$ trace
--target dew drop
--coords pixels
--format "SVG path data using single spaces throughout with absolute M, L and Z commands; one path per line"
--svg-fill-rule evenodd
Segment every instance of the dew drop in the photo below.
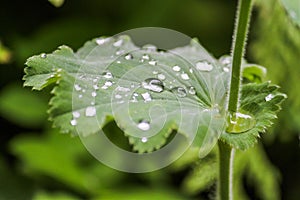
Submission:
M 99 88 L 99 86 L 95 84 L 94 86 L 93 84 L 93 88 L 96 90 L 100 89 Z
M 153 78 L 149 78 L 147 79 L 143 82 L 142 83 L 142 87 L 151 91 L 159 93 L 163 91 L 164 90 L 164 86 L 162 82 L 158 79 Z
M 193 86 L 189 86 L 191 87 L 188 87 L 188 90 L 189 94 L 194 95 L 196 94 L 196 91 L 194 87 Z
M 72 119 L 70 122 L 70 123 L 72 126 L 76 126 L 77 124 L 77 120 L 76 119 Z
M 234 113 L 229 113 L 227 120 L 227 126 L 226 131 L 229 133 L 242 133 L 247 131 L 251 129 L 255 126 L 255 121 L 254 117 L 249 114 L 245 112 L 232 112 Z
M 115 89 L 122 92 L 130 92 L 130 88 L 119 86 Z
M 105 72 L 102 74 L 104 78 L 109 79 L 113 78 L 113 76 L 111 72 Z
M 223 65 L 229 68 L 230 68 L 230 67 L 232 63 L 232 57 L 227 55 L 226 55 L 224 56 L 223 56 L 219 58 L 219 62 Z
M 72 114 L 74 118 L 79 118 L 80 117 L 80 113 L 78 111 L 74 111 Z
M 225 72 L 229 72 L 231 70 L 227 67 L 223 67 L 223 71 Z
M 81 89 L 80 85 L 76 84 L 75 83 L 74 88 L 76 91 L 80 91 L 82 88 Z
M 152 100 L 152 99 L 151 95 L 147 92 L 145 93 L 143 93 L 141 94 L 145 102 L 148 102 Z
M 210 63 L 206 61 L 198 61 L 196 64 L 196 68 L 201 71 L 204 71 L 208 72 L 212 70 L 213 69 L 213 65 Z
M 274 95 L 272 94 L 270 94 L 265 97 L 265 101 L 267 101 L 267 102 L 273 99 L 274 97 Z
M 174 65 L 172 69 L 174 69 L 172 70 L 178 72 L 182 69 L 177 65 L 176 65 L 175 66 Z
M 150 129 L 150 125 L 148 121 L 145 120 L 141 120 L 137 126 L 138 128 L 144 131 L 146 131 Z
M 97 95 L 97 93 L 95 91 L 91 93 L 92 97 L 96 97 Z
M 96 115 L 96 108 L 94 106 L 90 106 L 88 107 L 87 107 L 85 111 L 85 115 L 88 117 L 91 117 Z
M 150 58 L 151 57 L 147 54 L 144 54 L 142 57 L 143 60 L 149 60 Z
M 102 45 L 110 40 L 110 38 L 98 38 L 97 40 L 96 38 L 96 42 L 98 45 Z
M 146 137 L 142 137 L 141 140 L 142 143 L 146 143 L 148 140 L 148 138 Z
M 119 47 L 123 44 L 123 40 L 121 39 L 113 43 L 114 48 L 115 47 Z
M 117 50 L 115 54 L 116 54 L 117 56 L 122 54 L 126 51 L 123 50 Z
M 189 80 L 189 78 L 188 74 L 184 73 L 182 73 L 181 76 L 182 79 L 185 80 Z
M 108 80 L 109 81 L 106 81 L 104 85 L 109 87 L 110 86 L 114 85 L 113 84 L 113 82 Z
M 166 78 L 164 74 L 158 74 L 157 77 L 159 80 L 165 80 Z
M 82 98 L 84 96 L 81 94 L 77 97 Z
M 119 94 L 116 94 L 115 97 L 117 99 L 121 99 L 123 97 Z
M 158 48 L 154 45 L 149 44 L 145 45 L 142 47 L 142 48 L 149 51 L 156 51 L 157 49 Z
M 176 96 L 181 97 L 181 98 L 186 97 L 187 93 L 185 89 L 181 87 L 175 87 L 171 89 L 171 93 L 172 91 Z
M 159 73 L 157 71 L 153 71 L 154 76 L 155 75 Z
M 45 59 L 46 57 L 47 59 L 47 54 L 46 53 L 42 53 L 40 56 L 40 57 Z
M 153 60 L 152 60 L 148 62 L 150 65 L 155 66 L 157 65 L 157 61 Z
M 126 54 L 124 58 L 127 60 L 132 60 L 133 58 L 132 54 L 128 53 L 129 54 Z

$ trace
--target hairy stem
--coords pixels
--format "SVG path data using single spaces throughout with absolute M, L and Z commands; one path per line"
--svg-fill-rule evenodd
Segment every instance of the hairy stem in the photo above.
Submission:
M 241 77 L 241 66 L 243 57 L 245 50 L 245 45 L 248 31 L 251 12 L 252 4 L 251 0 L 239 0 L 237 12 L 237 20 L 235 26 L 232 48 L 233 49 L 232 54 L 233 58 L 231 75 L 231 79 L 229 97 L 228 111 L 233 112 L 237 112 L 239 105 L 239 96 Z M 219 159 L 220 163 L 219 170 L 219 197 L 223 200 L 232 200 L 233 198 L 232 183 L 233 185 L 233 170 L 234 150 L 233 148 L 221 141 L 219 141 Z
M 232 112 L 236 112 L 238 110 L 239 102 L 239 94 L 241 78 L 241 65 L 243 57 L 245 50 L 245 45 L 247 37 L 251 11 L 251 0 L 239 0 L 239 2 L 237 12 L 237 20 L 236 22 L 234 34 L 232 47 L 233 51 L 232 54 L 233 58 L 232 67 L 231 77 L 230 90 L 229 102 L 228 106 L 228 110 Z
M 219 148 L 219 159 L 220 167 L 219 165 L 220 171 L 219 178 L 219 195 L 221 199 L 222 200 L 232 200 L 233 198 L 233 192 L 232 188 L 233 180 L 233 165 L 234 153 L 234 149 L 232 148 L 227 144 L 221 141 L 220 140 L 218 144 Z

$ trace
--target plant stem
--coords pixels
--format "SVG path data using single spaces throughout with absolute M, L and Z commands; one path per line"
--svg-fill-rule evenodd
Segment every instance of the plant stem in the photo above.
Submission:
M 233 60 L 232 65 L 231 78 L 229 98 L 228 111 L 231 112 L 237 112 L 239 105 L 239 96 L 241 77 L 241 66 L 243 57 L 245 50 L 245 45 L 248 31 L 251 12 L 252 7 L 251 0 L 239 0 L 237 12 L 237 20 L 235 26 L 232 48 L 233 52 L 232 51 Z M 219 145 L 219 164 L 220 162 L 219 171 L 219 197 L 223 200 L 233 200 L 233 192 L 232 188 L 233 180 L 233 167 L 234 153 L 234 149 L 227 144 L 219 140 L 218 147 Z
M 232 54 L 233 58 L 232 67 L 231 77 L 230 90 L 229 102 L 228 106 L 228 110 L 232 112 L 236 112 L 238 110 L 239 94 L 241 78 L 241 65 L 244 53 L 244 50 L 247 37 L 248 30 L 251 11 L 252 6 L 251 1 L 252 0 L 239 0 L 239 2 L 237 12 L 237 22 L 236 20 L 234 35 L 232 48 L 233 50 Z
M 227 144 L 221 141 L 218 142 L 219 150 L 219 161 L 220 165 L 219 178 L 219 194 L 221 198 L 221 200 L 232 200 L 233 198 L 232 183 L 233 185 L 233 165 L 234 153 L 234 149 L 232 148 Z

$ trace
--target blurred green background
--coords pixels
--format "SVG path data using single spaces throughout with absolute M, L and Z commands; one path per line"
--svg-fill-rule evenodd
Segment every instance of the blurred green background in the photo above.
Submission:
M 237 1 L 223 0 L 149 0 L 145 1 L 135 0 L 94 0 L 86 1 L 80 0 L 66 1 L 62 7 L 57 8 L 45 0 L 35 1 L 31 0 L 25 1 L 10 0 L 0 2 L 0 126 L 0 199 L 168 199 L 214 199 L 216 184 L 214 180 L 207 181 L 209 185 L 199 185 L 206 171 L 197 165 L 197 159 L 193 153 L 171 166 L 153 173 L 141 174 L 129 174 L 113 170 L 101 164 L 90 156 L 81 144 L 79 139 L 60 134 L 58 130 L 51 128 L 51 124 L 47 119 L 48 102 L 51 97 L 50 90 L 37 92 L 21 86 L 25 60 L 32 55 L 55 50 L 57 46 L 65 44 L 76 50 L 86 41 L 99 36 L 108 36 L 133 28 L 151 26 L 170 28 L 199 39 L 202 45 L 216 57 L 230 53 L 234 17 Z M 299 89 L 300 65 L 300 29 L 293 24 L 278 0 L 266 0 L 256 2 L 253 14 L 246 56 L 248 60 L 265 66 L 268 70 L 268 76 L 273 82 L 282 86 L 282 91 L 290 97 L 284 104 L 283 109 L 274 127 L 263 136 L 263 143 L 259 145 L 266 151 L 263 153 L 279 178 L 279 191 L 264 191 L 267 193 L 274 192 L 278 199 L 300 199 L 300 100 Z M 250 180 L 248 173 L 240 174 L 240 183 L 249 199 L 271 199 L 270 195 L 261 195 L 256 188 L 268 183 L 268 180 L 261 180 L 260 186 Z M 115 131 L 112 124 L 107 130 Z M 247 197 L 236 197 L 236 199 L 247 199 Z M 241 158 L 239 162 L 247 162 Z

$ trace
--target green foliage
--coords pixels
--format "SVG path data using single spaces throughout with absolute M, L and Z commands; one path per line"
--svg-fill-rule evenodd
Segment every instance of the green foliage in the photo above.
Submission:
M 38 126 L 45 121 L 47 117 L 45 111 L 47 108 L 47 104 L 41 95 L 37 95 L 37 94 L 23 88 L 22 88 L 20 84 L 12 84 L 7 86 L 1 91 L 0 98 L 0 113 L 8 119 L 17 124 L 19 124 L 25 127 L 34 127 Z
M 276 113 L 281 109 L 280 105 L 286 97 L 286 95 L 278 92 L 278 86 L 270 84 L 270 82 L 267 82 L 259 84 L 253 83 L 249 83 L 242 86 L 241 92 L 241 96 L 240 109 L 252 114 L 256 122 L 254 127 L 244 132 L 237 134 L 233 134 L 225 132 L 221 135 L 221 139 L 233 147 L 238 149 L 245 150 L 253 146 L 257 142 L 257 138 L 260 138 L 259 134 L 265 132 L 267 128 L 272 125 L 272 120 L 277 119 Z
M 298 0 L 281 0 L 281 2 L 285 8 L 287 12 L 289 17 L 293 22 L 294 23 L 299 27 L 300 27 L 300 1 Z
M 299 84 L 300 68 L 299 62 L 300 48 L 300 33 L 299 28 L 295 27 L 290 21 L 283 8 L 278 1 L 272 0 L 265 1 L 257 1 L 257 4 L 260 10 L 257 24 L 252 28 L 256 36 L 251 46 L 251 53 L 258 62 L 267 67 L 268 71 L 268 79 L 272 80 L 273 82 L 282 86 L 282 90 L 287 93 L 289 97 L 284 105 L 283 112 L 280 113 L 279 122 L 274 126 L 274 131 L 278 133 L 282 130 L 285 130 L 283 134 L 277 135 L 281 138 L 291 138 L 292 134 L 299 132 L 300 128 L 300 117 L 299 112 L 295 112 L 295 110 L 299 110 L 300 105 L 299 90 L 297 86 Z M 299 6 L 294 8 L 298 10 Z
M 166 143 L 166 139 L 172 131 L 176 130 L 188 137 L 192 137 L 192 133 L 197 132 L 195 144 L 199 146 L 204 143 L 203 138 L 207 136 L 217 138 L 214 132 L 221 133 L 225 117 L 225 104 L 226 90 L 229 74 L 222 68 L 220 63 L 213 58 L 198 45 L 197 41 L 193 40 L 189 46 L 177 48 L 164 53 L 159 52 L 155 49 L 147 48 L 138 49 L 127 36 L 122 36 L 118 38 L 99 38 L 86 43 L 76 54 L 66 46 L 62 46 L 51 54 L 43 54 L 29 58 L 26 63 L 25 86 L 31 86 L 35 89 L 39 90 L 55 82 L 57 85 L 52 92 L 54 96 L 50 102 L 51 107 L 49 111 L 50 117 L 56 127 L 60 127 L 62 132 L 70 132 L 74 134 L 88 135 L 96 132 L 111 120 L 114 114 L 114 119 L 129 137 L 129 141 L 138 152 L 152 151 L 159 148 Z M 272 93 L 277 87 L 266 84 L 261 85 L 253 84 L 246 85 L 242 92 L 242 108 L 255 116 L 257 122 L 255 128 L 241 134 L 223 134 L 222 139 L 237 148 L 246 149 L 253 145 L 259 135 L 269 125 L 279 109 L 278 105 L 282 102 L 285 96 L 278 93 Z M 165 124 L 155 136 L 148 138 L 146 142 L 130 134 L 138 134 L 142 131 L 147 131 L 150 126 L 159 129 L 162 120 L 165 120 Z M 263 75 L 262 68 L 255 66 L 246 66 L 245 76 L 252 81 L 260 80 Z M 264 100 L 268 94 L 277 97 L 270 101 Z M 147 130 L 140 129 L 138 123 L 146 123 Z M 150 111 L 151 108 L 151 123 L 147 112 L 137 112 L 137 110 Z M 214 143 L 205 146 L 207 152 L 213 147 Z M 173 54 L 177 54 L 188 60 L 188 63 Z M 203 69 L 197 65 L 209 66 L 209 70 Z M 147 64 L 143 67 L 139 67 L 141 60 Z M 160 107 L 164 108 L 165 114 L 161 114 Z M 132 103 L 123 105 L 124 100 Z M 118 57 L 118 52 L 122 52 L 123 56 Z M 125 93 L 131 92 L 128 96 L 127 99 Z M 216 118 L 211 119 L 215 115 L 220 115 Z M 129 89 L 134 87 L 134 93 Z M 135 121 L 134 125 L 128 120 Z M 170 81 L 176 82 L 173 86 Z M 185 119 L 181 120 L 183 114 Z M 199 63 L 199 60 L 206 60 Z M 123 114 L 129 112 L 127 116 Z

